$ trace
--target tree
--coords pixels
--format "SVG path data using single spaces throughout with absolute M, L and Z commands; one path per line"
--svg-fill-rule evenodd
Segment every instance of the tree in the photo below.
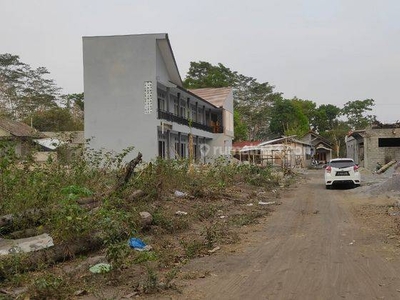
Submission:
M 59 95 L 60 88 L 56 86 L 53 80 L 45 78 L 49 73 L 45 67 L 40 67 L 33 69 L 27 64 L 21 62 L 19 56 L 7 53 L 5 54 L 0 54 L 0 108 L 4 114 L 17 120 L 22 120 L 29 116 L 31 113 L 57 107 L 57 102 Z
M 315 130 L 321 133 L 328 130 L 332 130 L 338 122 L 338 118 L 340 114 L 341 110 L 340 108 L 335 106 L 331 104 L 326 104 L 328 105 L 320 105 L 315 111 L 315 113 L 311 121 L 313 130 Z
M 239 74 L 237 77 L 234 93 L 235 103 L 235 110 L 239 111 L 242 117 L 242 121 L 246 123 L 248 130 L 248 136 L 249 140 L 267 139 L 269 135 L 269 125 L 271 114 L 271 110 L 275 102 L 282 99 L 281 93 L 274 93 L 274 86 L 271 86 L 268 82 L 260 83 L 254 78 Z
M 241 138 L 245 136 L 251 140 L 267 138 L 269 132 L 268 128 L 269 124 L 270 111 L 272 106 L 276 99 L 281 99 L 281 94 L 273 92 L 274 88 L 268 82 L 260 83 L 254 78 L 243 75 L 231 70 L 220 63 L 215 66 L 207 62 L 191 62 L 189 71 L 184 82 L 185 88 L 205 88 L 232 87 L 234 90 L 234 104 L 235 110 L 239 113 L 241 121 L 246 125 L 247 131 L 245 135 L 240 134 Z M 235 131 L 244 129 L 235 127 Z M 238 121 L 236 125 L 240 124 Z
M 243 141 L 247 140 L 247 128 L 246 124 L 242 121 L 242 118 L 239 111 L 235 110 L 234 113 L 234 140 L 237 141 Z
M 185 88 L 191 89 L 212 87 L 216 88 L 221 87 L 231 87 L 235 86 L 236 77 L 237 73 L 232 71 L 219 62 L 217 66 L 214 66 L 207 62 L 201 61 L 197 62 L 191 62 L 189 70 L 183 84 Z
M 74 94 L 70 94 L 62 95 L 63 103 L 68 109 L 70 109 L 74 106 L 76 105 L 77 106 L 82 110 L 80 111 L 84 111 L 84 93 L 72 93 Z
M 310 121 L 312 121 L 315 115 L 316 109 L 316 103 L 310 100 L 303 100 L 296 97 L 292 98 L 294 99 L 291 99 L 294 105 L 298 107 L 309 120 Z
M 68 109 L 64 108 L 57 107 L 46 110 L 34 112 L 31 116 L 24 119 L 24 122 L 30 125 L 32 123 L 33 127 L 40 131 L 52 131 L 56 132 L 61 131 L 70 131 L 83 130 L 83 120 L 75 120 Z
M 366 112 L 371 110 L 375 103 L 373 99 L 366 99 L 364 100 L 360 100 L 350 101 L 345 104 L 341 111 L 342 115 L 347 117 L 347 122 L 349 126 L 353 129 L 363 129 L 367 127 L 372 122 L 376 121 L 376 115 L 367 115 Z
M 295 101 L 288 99 L 285 99 L 276 101 L 271 113 L 270 129 L 272 133 L 279 135 L 292 135 L 303 136 L 309 129 L 309 121 L 307 117 L 303 112 L 300 107 Z
M 334 126 L 334 127 L 321 133 L 321 136 L 325 137 L 328 140 L 333 144 L 334 155 L 337 157 L 344 157 L 346 156 L 346 152 L 345 137 L 349 132 L 351 129 L 347 122 L 343 121 L 337 121 Z

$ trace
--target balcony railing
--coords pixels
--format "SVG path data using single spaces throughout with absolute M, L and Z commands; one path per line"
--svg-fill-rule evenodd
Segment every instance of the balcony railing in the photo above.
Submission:
M 193 121 L 191 122 L 187 119 L 176 115 L 172 113 L 158 109 L 158 119 L 162 119 L 168 121 L 180 124 L 182 125 L 191 126 L 198 129 L 213 133 L 223 133 L 223 126 L 210 126 L 199 123 Z

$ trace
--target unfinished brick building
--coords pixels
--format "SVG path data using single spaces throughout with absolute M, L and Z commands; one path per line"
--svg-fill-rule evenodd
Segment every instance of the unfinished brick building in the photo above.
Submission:
M 346 137 L 346 142 L 347 156 L 354 159 L 358 165 L 374 171 L 378 163 L 382 165 L 390 161 L 395 160 L 400 161 L 400 122 L 397 123 L 391 124 L 374 123 L 374 124 L 364 130 L 357 130 L 349 133 Z

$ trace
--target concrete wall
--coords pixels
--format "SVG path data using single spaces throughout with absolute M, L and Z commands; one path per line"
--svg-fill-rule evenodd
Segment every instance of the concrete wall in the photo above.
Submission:
M 356 164 L 360 164 L 359 157 L 358 153 L 359 153 L 358 143 L 356 139 L 352 137 L 348 137 L 346 143 L 346 155 L 348 158 L 352 158 L 355 162 Z
M 149 160 L 157 156 L 158 151 L 157 138 L 157 97 L 156 64 L 163 65 L 157 55 L 156 39 L 165 37 L 164 33 L 159 35 L 138 35 L 95 37 L 83 37 L 83 44 L 84 83 L 85 103 L 85 139 L 91 139 L 89 146 L 97 150 L 102 148 L 119 152 L 127 147 L 134 146 L 135 150 L 126 160 L 132 159 L 138 151 L 142 152 L 144 160 Z M 152 84 L 152 111 L 145 115 L 144 100 L 144 82 L 149 80 Z M 163 68 L 159 66 L 159 70 Z
M 400 128 L 393 129 L 389 128 L 387 129 L 370 129 L 366 130 L 364 141 L 364 147 L 365 151 L 364 155 L 365 161 L 365 167 L 371 170 L 375 170 L 376 164 L 378 162 L 382 164 L 386 163 L 394 159 L 400 161 L 400 147 L 379 147 L 379 138 L 400 138 Z

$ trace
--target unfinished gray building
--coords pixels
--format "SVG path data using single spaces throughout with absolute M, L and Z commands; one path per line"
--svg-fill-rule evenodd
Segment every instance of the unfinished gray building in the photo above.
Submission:
M 376 123 L 363 130 L 357 130 L 350 133 L 346 136 L 346 144 L 347 156 L 354 159 L 357 164 L 371 170 L 375 170 L 377 163 L 382 165 L 393 160 L 400 161 L 400 123 L 388 124 Z

